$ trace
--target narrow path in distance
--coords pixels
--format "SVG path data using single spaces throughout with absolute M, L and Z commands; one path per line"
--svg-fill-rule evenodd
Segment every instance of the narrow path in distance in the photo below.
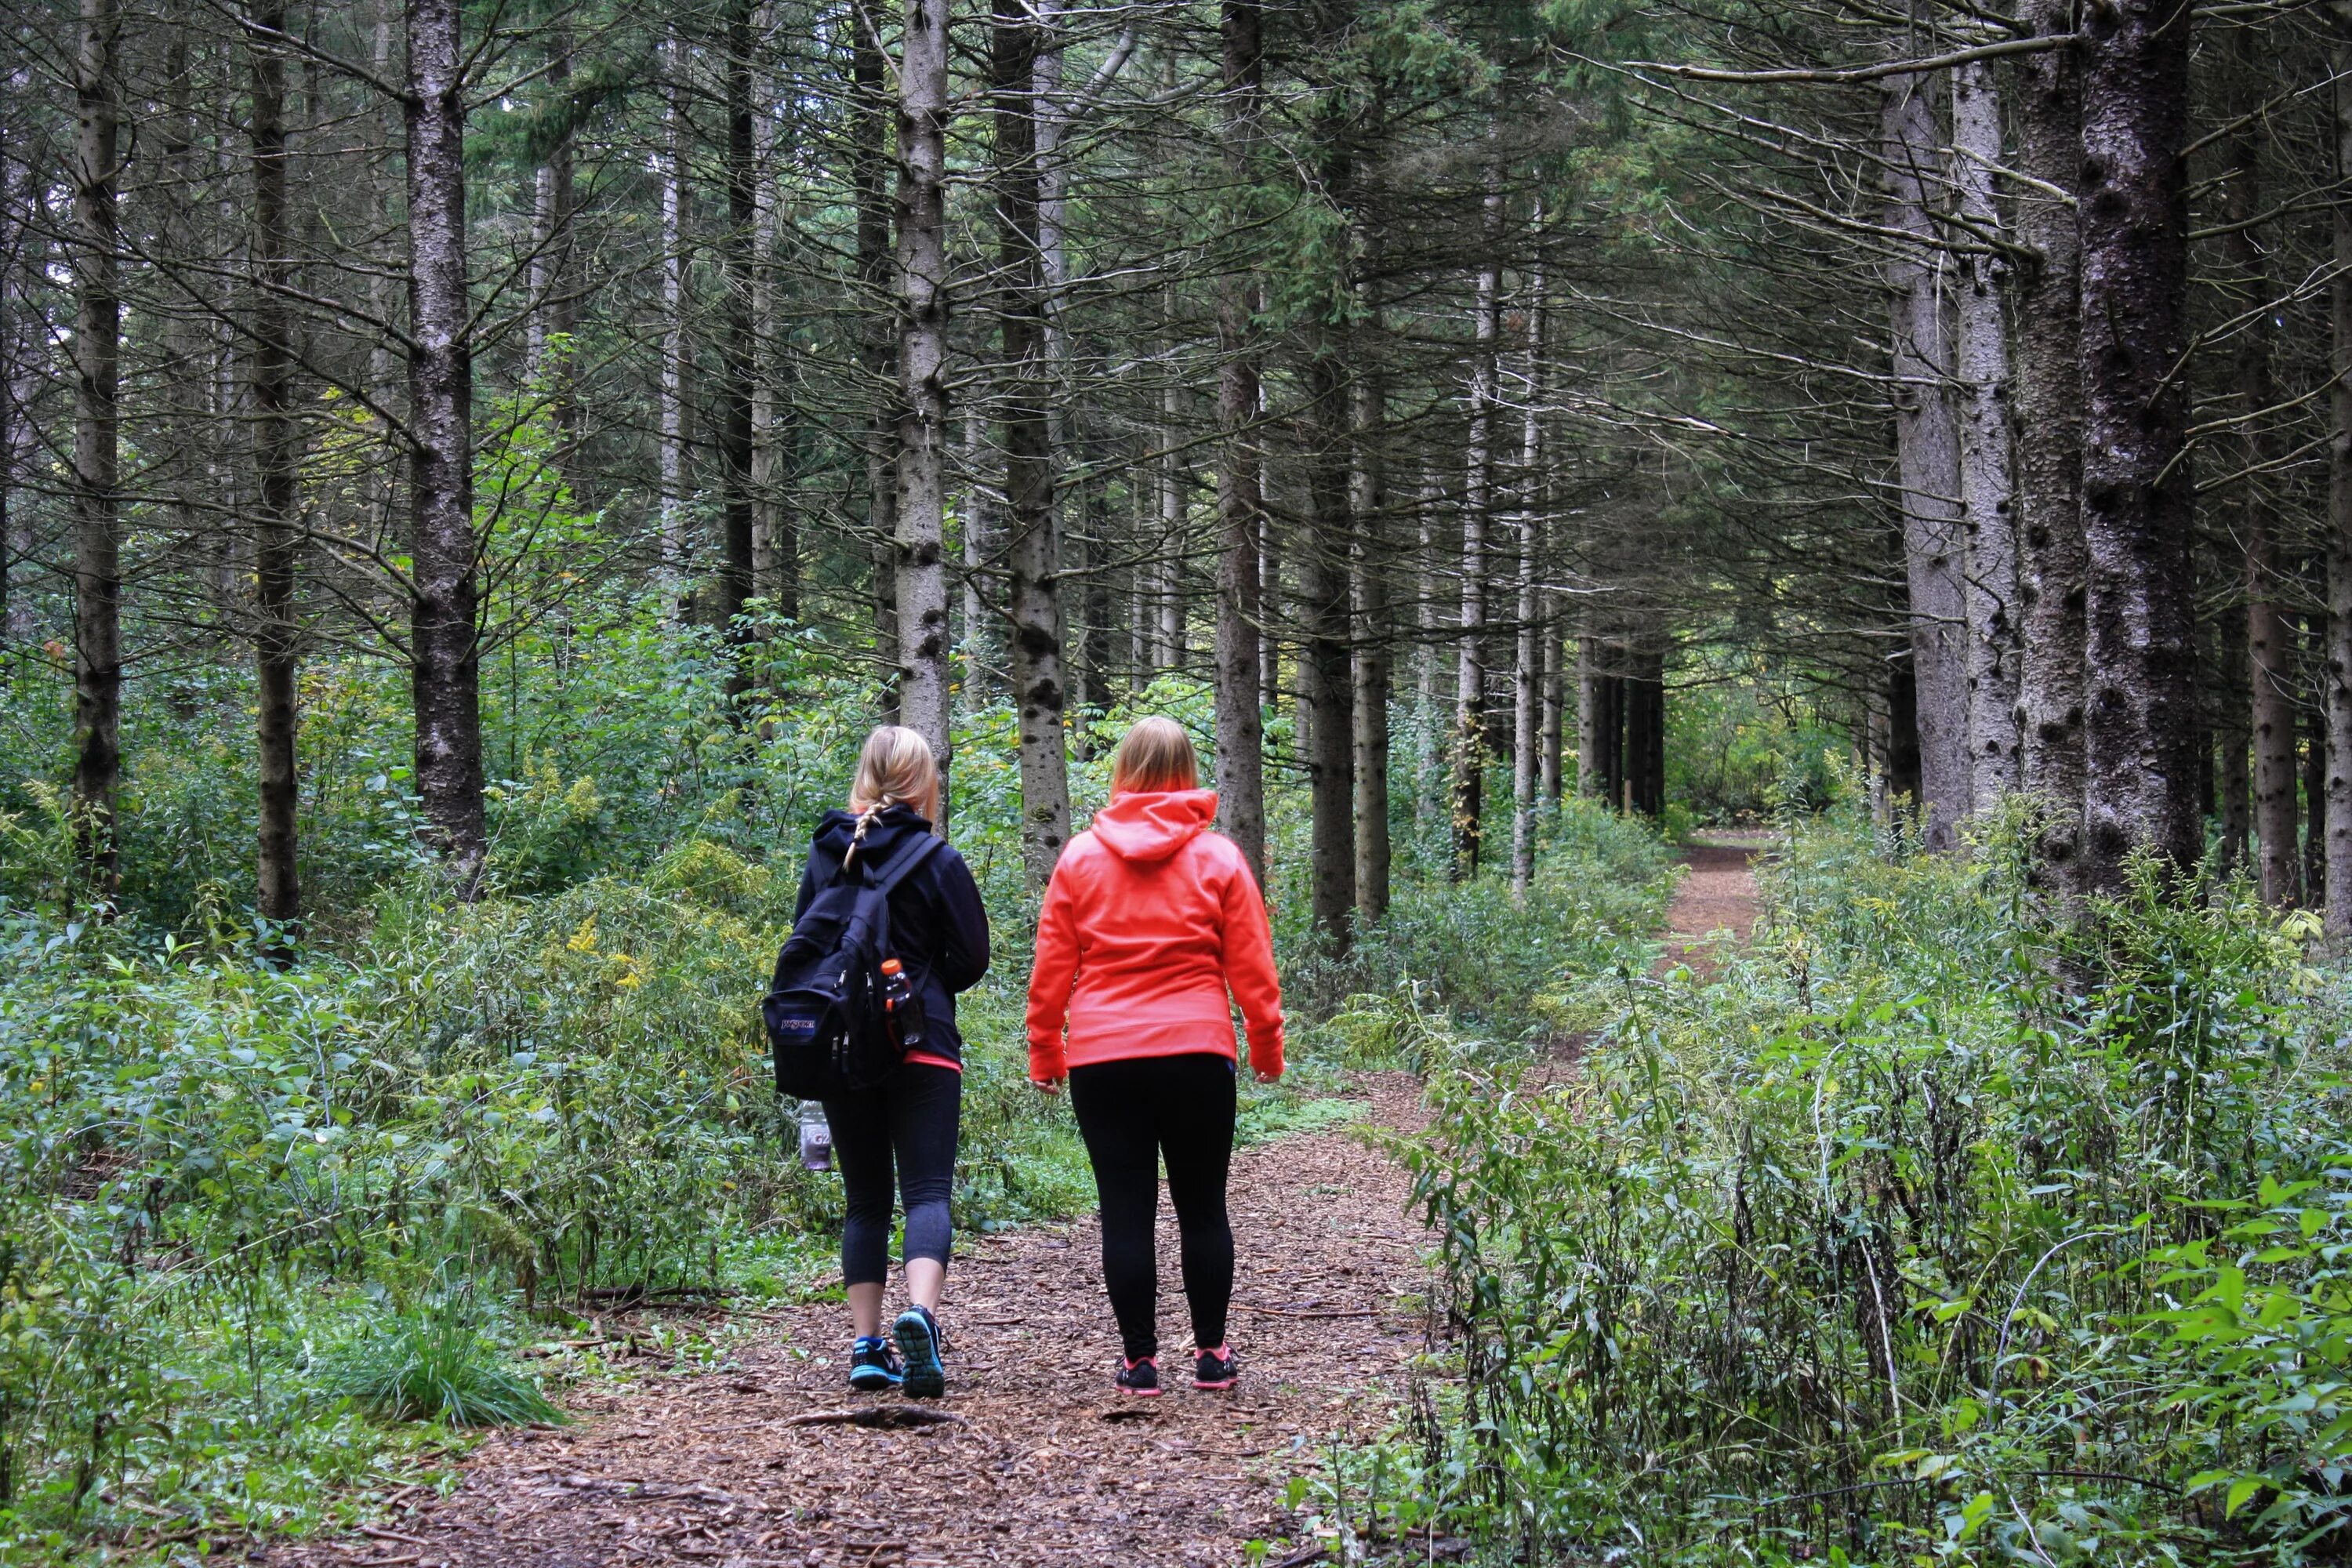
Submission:
M 1719 829 L 1694 834 L 1680 852 L 1689 869 L 1678 886 L 1669 909 L 1661 968 L 1684 963 L 1703 982 L 1713 979 L 1722 968 L 1727 948 L 1744 945 L 1762 912 L 1753 872 L 1753 860 L 1773 844 L 1775 836 L 1764 830 Z
M 1427 1277 L 1417 1260 L 1424 1237 L 1404 1210 L 1410 1179 L 1389 1157 L 1345 1126 L 1273 1141 L 1238 1152 L 1231 1191 L 1239 1256 L 1232 1341 L 1244 1370 L 1241 1386 L 1227 1394 L 1192 1392 L 1172 1220 L 1162 1203 L 1160 1324 L 1171 1391 L 1156 1400 L 1116 1395 L 1110 1386 L 1118 1350 L 1101 1288 L 1095 1220 L 960 1239 L 943 1321 L 950 1338 L 948 1421 L 913 1428 L 865 1428 L 840 1416 L 925 1406 L 845 1389 L 845 1309 L 825 1302 L 770 1312 L 723 1368 L 583 1387 L 568 1403 L 574 1426 L 492 1436 L 464 1465 L 463 1485 L 446 1500 L 425 1499 L 362 1540 L 278 1548 L 276 1563 L 469 1568 L 577 1568 L 677 1563 L 757 1568 L 995 1563 L 1227 1565 L 1244 1563 L 1247 1542 L 1290 1533 L 1281 1489 L 1334 1435 L 1370 1436 L 1386 1426 L 1403 1389 L 1405 1363 L 1421 1349 Z M 1366 1123 L 1406 1131 L 1420 1124 L 1419 1083 L 1398 1073 L 1361 1079 Z

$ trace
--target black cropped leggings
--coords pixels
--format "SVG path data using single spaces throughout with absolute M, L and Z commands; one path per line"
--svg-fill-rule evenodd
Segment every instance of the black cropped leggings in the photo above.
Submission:
M 880 1284 L 887 1279 L 895 1176 L 906 1212 L 904 1258 L 948 1262 L 951 1240 L 950 1199 L 960 1127 L 961 1073 L 927 1063 L 902 1063 L 877 1087 L 823 1102 L 845 1188 L 845 1214 L 842 1257 L 845 1285 Z
M 1236 1107 L 1235 1064 L 1222 1055 L 1202 1053 L 1119 1060 L 1072 1068 L 1069 1077 L 1071 1101 L 1095 1173 L 1101 1212 L 1103 1275 L 1129 1360 L 1158 1354 L 1155 1234 L 1160 1163 L 1164 1156 L 1170 1194 L 1180 1230 L 1182 1279 L 1197 1348 L 1214 1349 L 1224 1345 L 1234 1268 L 1234 1245 L 1225 1201 Z

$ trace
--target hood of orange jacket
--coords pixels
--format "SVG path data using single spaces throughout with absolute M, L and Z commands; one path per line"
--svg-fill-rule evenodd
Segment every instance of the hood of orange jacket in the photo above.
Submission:
M 1129 792 L 1117 796 L 1094 815 L 1090 829 L 1101 845 L 1127 861 L 1148 863 L 1166 860 L 1213 824 L 1219 801 L 1214 790 L 1195 789 L 1181 791 Z

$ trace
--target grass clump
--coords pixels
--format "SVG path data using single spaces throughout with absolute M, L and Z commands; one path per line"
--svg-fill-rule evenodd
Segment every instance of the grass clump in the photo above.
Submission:
M 378 1419 L 440 1422 L 457 1426 L 499 1426 L 561 1423 L 565 1419 L 529 1376 L 514 1366 L 502 1347 L 464 1311 L 441 1307 L 388 1313 L 372 1320 L 322 1355 L 316 1369 L 319 1387 L 331 1396 L 349 1398 Z

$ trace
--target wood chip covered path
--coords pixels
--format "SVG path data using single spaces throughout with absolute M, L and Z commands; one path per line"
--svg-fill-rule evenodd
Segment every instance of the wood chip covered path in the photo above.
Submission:
M 1240 1388 L 1222 1395 L 1192 1391 L 1172 1223 L 1162 1199 L 1160 1325 L 1174 1387 L 1158 1400 L 1114 1395 L 1117 1342 L 1101 1289 L 1094 1221 L 960 1240 L 943 1321 L 950 1339 L 949 1397 L 934 1406 L 957 1419 L 907 1428 L 807 1416 L 908 1407 L 898 1395 L 856 1396 L 845 1388 L 845 1309 L 828 1302 L 769 1314 L 722 1370 L 590 1387 L 569 1403 L 576 1426 L 495 1436 L 466 1461 L 461 1487 L 446 1500 L 426 1499 L 361 1539 L 277 1549 L 273 1563 L 552 1568 L 670 1563 L 726 1565 L 1227 1564 L 1244 1563 L 1248 1542 L 1288 1537 L 1298 1526 L 1283 1506 L 1283 1487 L 1334 1434 L 1370 1435 L 1389 1424 L 1423 1339 L 1427 1276 L 1418 1260 L 1424 1236 L 1404 1210 L 1407 1177 L 1355 1129 L 1284 1138 L 1239 1153 L 1231 1190 L 1239 1258 L 1232 1341 L 1244 1370 Z M 1367 1080 L 1367 1126 L 1416 1126 L 1418 1086 L 1397 1075 Z

